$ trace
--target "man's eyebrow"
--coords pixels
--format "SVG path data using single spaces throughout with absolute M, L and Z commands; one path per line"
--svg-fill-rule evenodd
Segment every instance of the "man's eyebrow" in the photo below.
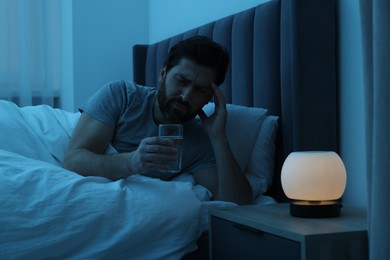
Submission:
M 186 80 L 190 81 L 192 79 L 189 78 L 184 74 L 180 72 L 177 72 L 175 76 L 178 77 L 179 77 Z
M 188 81 L 192 81 L 192 79 L 188 78 L 185 74 L 181 72 L 177 72 L 175 75 L 175 77 L 178 77 L 182 79 L 183 80 Z M 203 85 L 195 84 L 194 87 L 204 89 L 212 89 L 211 86 L 210 84 L 210 86 L 206 85 Z

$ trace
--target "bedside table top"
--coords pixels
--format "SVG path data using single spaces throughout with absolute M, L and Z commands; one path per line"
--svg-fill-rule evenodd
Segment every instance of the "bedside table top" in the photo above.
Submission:
M 311 236 L 331 234 L 334 235 L 338 233 L 342 234 L 355 232 L 360 233 L 367 233 L 366 210 L 362 208 L 343 206 L 339 217 L 331 218 L 304 218 L 294 217 L 289 214 L 289 203 L 281 203 L 279 204 L 255 205 L 224 207 L 213 207 L 209 209 L 210 216 L 214 216 L 256 229 L 275 234 L 296 241 L 303 242 L 307 236 Z

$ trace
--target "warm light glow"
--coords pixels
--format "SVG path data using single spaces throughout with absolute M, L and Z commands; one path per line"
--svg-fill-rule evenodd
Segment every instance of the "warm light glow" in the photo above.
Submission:
M 340 157 L 334 152 L 326 152 L 314 151 L 312 152 L 293 152 L 287 157 L 283 165 L 281 175 L 281 183 L 284 191 L 287 197 L 294 200 L 322 201 L 325 200 L 336 200 L 342 197 L 346 184 L 346 172 L 345 167 Z

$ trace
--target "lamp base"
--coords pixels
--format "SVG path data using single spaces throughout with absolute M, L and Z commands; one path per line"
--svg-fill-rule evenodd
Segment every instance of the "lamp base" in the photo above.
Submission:
M 342 206 L 340 202 L 332 200 L 333 201 L 292 201 L 290 204 L 290 214 L 295 217 L 312 218 L 325 218 L 336 217 L 340 216 L 340 209 Z

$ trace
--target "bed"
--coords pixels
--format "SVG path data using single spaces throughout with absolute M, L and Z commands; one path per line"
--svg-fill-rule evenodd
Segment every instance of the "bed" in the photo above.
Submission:
M 210 201 L 208 192 L 185 174 L 169 182 L 137 175 L 114 182 L 98 177 L 82 177 L 62 168 L 64 153 L 75 125 L 80 115 L 43 105 L 27 107 L 20 107 L 8 101 L 0 101 L 0 192 L 0 259 L 41 259 L 45 258 L 90 259 L 156 259 L 207 258 L 207 234 L 208 222 L 207 209 L 211 206 L 236 206 L 232 202 Z M 287 202 L 280 184 L 280 171 L 284 160 L 291 151 L 314 150 L 328 150 L 337 151 L 337 106 L 335 2 L 328 0 L 315 1 L 307 0 L 272 0 L 255 7 L 204 25 L 154 44 L 133 46 L 134 80 L 138 84 L 157 86 L 159 71 L 165 56 L 172 45 L 182 39 L 195 35 L 206 35 L 223 45 L 230 53 L 231 61 L 225 82 L 220 86 L 227 97 L 229 114 L 227 132 L 234 153 L 256 192 L 252 202 L 257 204 Z M 206 113 L 212 113 L 212 104 L 205 106 Z M 106 154 L 115 153 L 115 149 L 107 149 Z

